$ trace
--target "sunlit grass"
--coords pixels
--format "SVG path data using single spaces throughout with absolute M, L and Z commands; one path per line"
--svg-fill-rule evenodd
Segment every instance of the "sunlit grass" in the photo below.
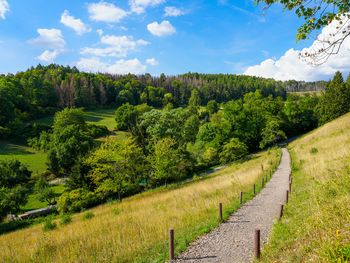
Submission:
M 234 164 L 203 179 L 181 185 L 150 191 L 124 200 L 120 203 L 110 203 L 90 210 L 94 216 L 88 220 L 83 220 L 83 213 L 74 216 L 71 223 L 48 232 L 44 232 L 41 225 L 0 236 L 0 258 L 5 262 L 164 262 L 167 258 L 167 238 L 169 228 L 175 228 L 176 246 L 176 253 L 184 250 L 189 243 L 197 237 L 218 225 L 218 206 L 219 202 L 223 203 L 225 218 L 239 206 L 239 191 L 251 192 L 253 183 L 260 181 L 262 175 L 270 172 L 277 167 L 280 159 L 280 150 L 272 150 L 253 156 L 252 160 L 239 164 Z M 264 171 L 260 168 L 263 164 Z
M 290 147 L 293 165 L 293 189 L 290 201 L 286 208 L 283 220 L 275 226 L 269 245 L 264 250 L 262 262 L 350 262 L 350 172 L 349 168 L 350 154 L 350 113 L 324 126 L 292 143 Z
M 0 142 L 0 160 L 11 160 L 15 159 L 19 161 L 28 166 L 29 170 L 30 170 L 35 174 L 44 172 L 46 169 L 46 160 L 47 162 L 46 154 L 42 151 L 37 151 L 30 147 L 25 146 L 20 144 L 8 142 Z

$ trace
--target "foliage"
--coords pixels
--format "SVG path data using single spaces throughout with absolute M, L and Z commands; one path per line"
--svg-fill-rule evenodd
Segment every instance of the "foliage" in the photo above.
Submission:
M 56 204 L 56 194 L 53 189 L 52 189 L 44 176 L 40 176 L 35 185 L 35 191 L 38 195 L 39 197 L 39 201 L 44 202 L 45 202 L 50 205 L 52 205 Z
M 338 117 L 350 111 L 350 75 L 346 83 L 344 83 L 342 75 L 340 72 L 336 72 L 334 77 L 327 87 L 317 106 L 317 113 L 319 118 L 319 122 L 321 125 Z
M 60 217 L 60 223 L 61 225 L 65 225 L 69 224 L 72 220 L 72 216 L 69 214 L 62 214 Z
M 63 213 L 74 212 L 78 212 L 82 210 L 93 206 L 99 203 L 100 202 L 93 192 L 91 192 L 88 190 L 83 188 L 79 188 L 68 192 L 63 193 L 59 198 L 57 202 L 57 209 L 61 214 Z
M 266 125 L 262 130 L 262 140 L 260 143 L 260 148 L 265 148 L 266 146 L 270 146 L 275 144 L 280 141 L 284 140 L 287 138 L 285 134 L 281 129 L 281 122 L 279 119 L 275 118 L 270 118 L 272 119 L 268 120 Z
M 139 191 L 140 187 L 140 182 L 148 176 L 147 170 L 148 170 L 146 160 L 141 148 L 136 145 L 132 139 L 128 139 L 121 141 L 115 138 L 111 137 L 104 142 L 100 147 L 95 150 L 86 158 L 84 162 L 90 169 L 87 175 L 93 184 L 95 193 L 100 199 L 105 200 L 112 197 L 119 198 Z
M 43 227 L 43 231 L 49 231 L 53 230 L 57 228 L 57 224 L 53 221 L 53 218 L 49 216 L 49 218 L 48 216 L 44 222 Z
M 31 176 L 31 172 L 26 167 L 16 160 L 10 161 L 0 161 L 0 219 L 9 213 L 15 213 L 19 211 L 21 205 L 25 204 L 27 200 L 28 195 L 30 191 L 30 187 L 29 182 Z
M 222 164 L 226 164 L 243 158 L 244 157 L 248 154 L 248 147 L 237 138 L 232 138 L 228 143 L 223 146 L 223 148 L 222 153 L 221 151 L 219 155 L 220 157 L 220 161 Z
M 151 178 L 152 182 L 155 184 L 166 184 L 170 182 L 179 180 L 186 175 L 189 168 L 188 160 L 184 159 L 182 154 L 180 150 L 176 148 L 176 140 L 169 138 L 165 138 L 160 140 L 155 144 L 153 157 L 152 155 L 151 160 L 151 164 L 153 172 Z
M 89 220 L 93 218 L 94 216 L 93 212 L 89 211 L 88 211 L 84 213 L 82 218 L 84 219 L 82 220 Z

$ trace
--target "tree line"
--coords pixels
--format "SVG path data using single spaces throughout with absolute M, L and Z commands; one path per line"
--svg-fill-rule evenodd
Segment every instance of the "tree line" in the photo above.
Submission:
M 170 103 L 175 107 L 182 107 L 187 106 L 193 89 L 198 91 L 200 105 L 204 106 L 211 100 L 221 103 L 242 98 L 247 93 L 259 90 L 263 96 L 286 97 L 286 90 L 312 90 L 321 88 L 320 84 L 314 83 L 304 84 L 300 82 L 284 82 L 256 77 L 222 74 L 207 74 L 189 73 L 177 76 L 166 76 L 162 74 L 156 77 L 147 74 L 136 76 L 131 74 L 125 75 L 96 74 L 83 72 L 74 67 L 66 67 L 53 64 L 48 66 L 39 65 L 31 68 L 24 72 L 20 72 L 16 74 L 0 75 L 0 138 L 17 136 L 25 139 L 38 134 L 44 129 L 49 128 L 31 124 L 31 120 L 51 114 L 66 107 L 83 107 L 87 108 L 102 107 L 118 107 L 126 103 L 133 105 L 145 104 L 157 108 L 161 108 Z

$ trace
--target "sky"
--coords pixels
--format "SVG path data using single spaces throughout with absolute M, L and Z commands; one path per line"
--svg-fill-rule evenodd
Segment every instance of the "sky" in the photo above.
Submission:
M 176 75 L 188 72 L 244 74 L 275 78 L 281 80 L 295 79 L 309 81 L 330 79 L 335 71 L 339 70 L 348 75 L 350 64 L 350 41 L 346 42 L 340 55 L 335 56 L 320 67 L 311 66 L 299 59 L 298 55 L 300 51 L 313 45 L 313 40 L 296 42 L 296 31 L 303 21 L 292 12 L 284 11 L 280 5 L 274 5 L 264 12 L 263 5 L 256 6 L 253 0 L 194 0 L 190 1 L 164 0 L 73 0 L 0 0 L 0 73 L 14 73 L 39 64 L 46 65 L 52 63 L 75 66 L 84 71 L 95 72 L 106 72 L 114 74 L 141 73 Z

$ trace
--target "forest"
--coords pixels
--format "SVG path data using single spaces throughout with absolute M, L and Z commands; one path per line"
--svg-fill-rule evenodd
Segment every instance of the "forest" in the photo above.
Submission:
M 210 167 L 226 164 L 248 158 L 250 154 L 311 130 L 348 112 L 350 103 L 350 77 L 345 81 L 338 71 L 330 82 L 302 83 L 290 81 L 286 82 L 247 76 L 202 74 L 190 73 L 178 76 L 165 76 L 153 77 L 147 74 L 140 76 L 131 75 L 117 76 L 80 72 L 75 68 L 52 65 L 44 67 L 40 65 L 25 72 L 0 76 L 0 136 L 2 140 L 22 140 L 32 147 L 47 153 L 47 172 L 34 176 L 28 168 L 17 160 L 0 162 L 1 184 L 0 216 L 18 212 L 20 207 L 27 201 L 28 195 L 34 191 L 41 193 L 41 197 L 51 204 L 56 204 L 60 213 L 76 212 L 110 200 L 117 200 L 153 188 L 195 177 Z M 120 139 L 107 127 L 86 123 L 82 108 L 96 108 L 115 107 L 115 131 L 124 131 L 129 135 L 124 139 Z M 48 182 L 55 178 L 67 178 L 64 194 L 55 199 Z M 31 120 L 54 114 L 53 125 L 39 125 Z M 299 91 L 322 90 L 317 93 L 306 94 L 288 93 L 289 88 Z

